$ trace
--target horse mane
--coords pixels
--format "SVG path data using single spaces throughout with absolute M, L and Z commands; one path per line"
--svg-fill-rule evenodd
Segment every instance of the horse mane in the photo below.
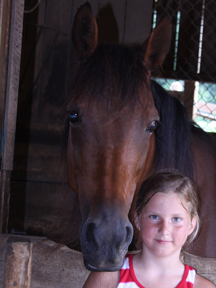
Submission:
M 166 91 L 156 82 L 152 80 L 151 83 L 152 94 L 154 99 L 155 105 L 159 113 L 160 119 L 160 124 L 158 128 L 155 132 L 156 136 L 156 150 L 154 170 L 156 172 L 163 169 L 176 169 L 184 175 L 193 178 L 194 162 L 191 144 L 192 131 L 193 123 L 190 119 L 187 110 L 183 105 L 176 97 L 172 96 Z

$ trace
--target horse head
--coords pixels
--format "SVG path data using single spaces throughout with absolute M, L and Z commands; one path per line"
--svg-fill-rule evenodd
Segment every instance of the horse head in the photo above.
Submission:
M 69 131 L 68 138 L 68 177 L 71 188 L 78 193 L 82 219 L 80 234 L 81 247 L 86 267 L 90 270 L 97 271 L 112 271 L 120 269 L 133 236 L 133 228 L 128 216 L 134 197 L 144 179 L 152 169 L 154 158 L 155 139 L 154 132 L 159 120 L 158 112 L 155 107 L 150 88 L 150 72 L 161 65 L 168 51 L 170 43 L 171 25 L 167 17 L 163 18 L 145 42 L 141 45 L 131 48 L 118 45 L 98 45 L 98 30 L 95 18 L 92 13 L 90 5 L 87 3 L 79 8 L 74 20 L 72 35 L 73 42 L 79 57 L 79 65 L 72 91 L 72 96 L 68 106 Z

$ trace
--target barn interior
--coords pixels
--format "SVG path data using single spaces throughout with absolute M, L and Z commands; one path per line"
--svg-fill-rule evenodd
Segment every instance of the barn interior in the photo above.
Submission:
M 57 0 L 39 0 L 35 1 L 21 0 L 1 0 L 0 5 L 1 28 L 0 43 L 0 62 L 2 68 L 0 72 L 0 100 L 1 142 L 1 207 L 0 232 L 3 236 L 2 241 L 4 249 L 9 236 L 31 236 L 31 243 L 37 243 L 47 238 L 57 242 L 70 243 L 70 233 L 78 233 L 78 225 L 73 231 L 69 230 L 73 206 L 76 200 L 76 194 L 70 188 L 67 182 L 67 165 L 65 149 L 65 112 L 77 66 L 77 56 L 71 41 L 71 31 L 75 14 L 79 6 L 85 2 L 80 0 L 69 0 L 65 1 Z M 172 18 L 173 27 L 171 48 L 162 69 L 151 76 L 185 104 L 192 118 L 207 131 L 215 135 L 216 129 L 216 52 L 215 23 L 216 5 L 215 1 L 196 0 L 175 0 L 171 1 L 157 0 L 116 1 L 112 0 L 91 0 L 90 2 L 99 27 L 99 43 L 122 43 L 126 44 L 141 43 L 148 37 L 156 22 L 165 11 Z M 83 278 L 87 277 L 88 272 L 83 272 Z M 65 247 L 62 253 L 70 253 Z M 211 279 L 216 282 L 216 273 Z M 49 266 L 55 261 L 51 258 Z M 75 287 L 81 287 L 82 281 Z M 199 258 L 196 263 L 203 263 Z M 56 245 L 50 244 L 49 249 Z M 37 236 L 41 237 L 39 241 Z

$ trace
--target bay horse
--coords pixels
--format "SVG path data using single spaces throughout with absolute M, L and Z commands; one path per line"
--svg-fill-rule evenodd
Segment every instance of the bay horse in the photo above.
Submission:
M 72 32 L 72 39 L 79 56 L 79 65 L 67 110 L 68 114 L 68 180 L 72 190 L 78 194 L 82 220 L 80 231 L 80 242 L 86 268 L 93 271 L 113 271 L 121 268 L 123 260 L 133 236 L 133 226 L 129 220 L 129 215 L 132 211 L 133 201 L 145 178 L 154 172 L 166 168 L 178 169 L 183 174 L 194 178 L 198 186 L 198 191 L 201 203 L 201 212 L 202 228 L 199 235 L 193 245 L 186 247 L 188 251 L 194 254 L 210 257 L 216 257 L 216 152 L 216 146 L 214 140 L 190 120 L 185 109 L 178 99 L 169 95 L 160 85 L 151 80 L 151 72 L 161 66 L 169 50 L 172 27 L 170 21 L 166 16 L 161 19 L 147 40 L 143 44 L 130 47 L 114 44 L 98 44 L 98 28 L 89 3 L 86 3 L 79 8 L 75 17 Z

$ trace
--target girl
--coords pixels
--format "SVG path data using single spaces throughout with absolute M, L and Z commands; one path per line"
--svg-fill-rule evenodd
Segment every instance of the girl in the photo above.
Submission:
M 198 203 L 196 187 L 192 181 L 188 178 L 183 176 L 177 172 L 163 171 L 152 176 L 145 181 L 142 186 L 137 198 L 135 218 L 135 224 L 140 233 L 142 250 L 139 253 L 127 255 L 121 271 L 111 272 L 92 272 L 86 282 L 83 288 L 117 288 L 135 288 L 139 287 L 144 288 L 193 288 L 212 288 L 216 286 L 206 279 L 196 274 L 195 270 L 181 262 L 181 251 L 183 246 L 192 242 L 196 236 L 199 228 Z

